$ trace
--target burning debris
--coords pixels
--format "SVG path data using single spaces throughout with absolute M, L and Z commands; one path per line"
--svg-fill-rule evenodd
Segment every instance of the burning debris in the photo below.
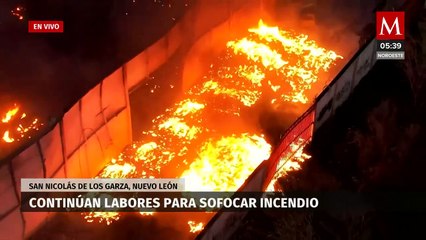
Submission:
M 180 101 L 153 120 L 151 129 L 142 133 L 142 142 L 136 142 L 123 151 L 121 155 L 105 167 L 98 177 L 107 178 L 126 178 L 181 177 L 187 179 L 187 191 L 236 191 L 257 166 L 263 161 L 269 158 L 273 147 L 266 140 L 263 130 L 251 121 L 247 114 L 258 108 L 261 101 L 276 105 L 281 110 L 295 104 L 307 107 L 311 97 L 321 91 L 320 87 L 315 88 L 319 72 L 327 72 L 334 63 L 342 57 L 335 53 L 320 47 L 306 35 L 300 35 L 274 27 L 270 27 L 259 20 L 259 27 L 249 29 L 250 36 L 227 43 L 227 51 L 210 66 L 210 71 L 200 82 L 184 93 Z M 284 165 L 285 171 L 298 169 L 298 163 L 308 158 L 303 152 L 303 145 L 294 146 Z M 88 222 L 110 223 L 119 219 L 121 213 L 92 213 L 83 213 Z M 203 229 L 203 224 L 189 221 L 190 231 L 195 232 Z M 141 213 L 141 215 L 152 215 L 153 213 Z
M 204 224 L 201 222 L 198 223 L 198 224 L 194 221 L 188 221 L 189 228 L 190 228 L 189 232 L 192 233 L 196 233 L 202 231 L 204 228 Z
M 160 7 L 174 8 L 177 3 L 175 2 L 182 2 L 182 0 L 153 0 L 155 4 L 156 2 Z M 185 7 L 188 7 L 191 3 L 192 0 L 184 0 L 183 3 Z M 131 0 L 134 2 L 135 2 L 135 0 Z
M 100 223 L 104 223 L 108 225 L 109 225 L 113 222 L 119 220 L 120 216 L 120 214 L 116 212 L 90 212 L 85 215 L 84 218 L 88 223 L 91 223 L 95 221 L 96 220 Z
M 18 20 L 22 21 L 24 20 L 24 16 L 25 8 L 21 6 L 17 6 L 17 7 L 11 10 L 12 17 L 13 16 L 15 16 Z
M 19 110 L 19 107 L 15 105 L 12 109 L 11 109 L 7 111 L 5 115 L 2 119 L 3 124 L 4 123 L 7 123 L 16 115 Z
M 268 159 L 271 152 L 271 146 L 260 136 L 244 134 L 239 136 L 234 136 L 223 137 L 217 141 L 209 141 L 202 146 L 197 157 L 189 167 L 180 177 L 185 178 L 186 188 L 190 191 L 235 191 L 243 184 L 246 179 L 262 161 Z M 217 176 L 220 172 L 220 177 Z
M 248 29 L 253 34 L 251 38 L 244 38 L 237 41 L 230 41 L 227 45 L 232 48 L 235 54 L 241 54 L 257 64 L 261 65 L 266 71 L 260 73 L 254 66 L 243 66 L 242 70 L 248 70 L 248 72 L 240 71 L 256 83 L 266 78 L 264 74 L 270 71 L 275 71 L 273 78 L 269 78 L 267 83 L 273 92 L 281 92 L 280 96 L 282 101 L 306 104 L 309 100 L 306 94 L 318 80 L 318 75 L 320 71 L 328 71 L 334 62 L 342 57 L 333 52 L 320 47 L 313 40 L 309 40 L 307 35 L 293 33 L 289 31 L 280 30 L 278 27 L 270 27 L 266 25 L 260 19 L 258 28 Z M 280 50 L 275 50 L 270 46 L 278 46 Z M 289 85 L 290 89 L 283 86 L 284 85 Z M 286 79 L 284 83 L 282 79 Z
M 301 169 L 300 164 L 311 158 L 311 156 L 303 152 L 307 142 L 304 138 L 299 138 L 295 142 L 290 143 L 290 149 L 283 155 L 278 164 L 279 168 L 273 177 L 273 178 L 265 191 L 283 191 L 283 189 L 277 188 L 276 183 L 279 178 L 286 176 L 288 172 L 300 170 Z
M 9 144 L 20 141 L 24 139 L 30 139 L 33 133 L 39 130 L 39 128 L 44 124 L 39 122 L 38 118 L 31 118 L 27 116 L 27 113 L 23 112 L 19 105 L 15 104 L 7 110 L 2 114 L 1 118 L 0 129 L 2 133 L 1 137 L 3 143 Z

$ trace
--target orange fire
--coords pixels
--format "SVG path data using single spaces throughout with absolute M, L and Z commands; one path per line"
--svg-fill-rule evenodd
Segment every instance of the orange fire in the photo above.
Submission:
M 19 110 L 19 106 L 17 106 L 15 105 L 12 109 L 8 110 L 2 119 L 3 124 L 4 123 L 7 123 L 16 115 Z
M 278 170 L 275 174 L 273 178 L 267 188 L 267 191 L 284 190 L 275 187 L 275 183 L 277 182 L 278 178 L 286 176 L 288 172 L 300 170 L 300 164 L 311 158 L 312 157 L 304 152 L 304 148 L 307 142 L 304 138 L 299 138 L 291 143 L 288 151 L 283 153 L 280 160 L 278 164 Z
M 281 30 L 277 27 L 272 27 L 265 25 L 261 19 L 257 28 L 248 29 L 254 35 L 235 41 L 228 42 L 228 47 L 232 48 L 235 54 L 241 54 L 247 57 L 251 62 L 255 62 L 257 66 L 265 70 L 260 74 L 256 65 L 246 65 L 239 69 L 244 75 L 244 70 L 249 70 L 246 74 L 252 81 L 254 80 L 258 83 L 265 79 L 265 74 L 271 71 L 275 71 L 275 77 L 267 80 L 269 87 L 275 92 L 281 91 L 280 97 L 283 101 L 306 104 L 309 100 L 306 94 L 318 80 L 318 74 L 321 71 L 328 71 L 335 61 L 342 58 L 342 56 L 318 46 L 315 41 L 309 40 L 307 35 L 300 34 L 300 35 L 287 31 Z M 278 51 L 269 46 L 273 44 L 277 44 L 282 47 Z M 286 83 L 282 83 L 282 79 L 286 79 Z
M 118 163 L 116 159 L 112 159 L 111 163 L 105 167 L 98 177 L 103 178 L 128 178 L 135 177 L 136 168 L 133 164 L 120 161 Z M 109 226 L 111 223 L 120 219 L 120 213 L 116 212 L 90 212 L 88 213 L 83 213 L 84 217 L 87 222 L 91 223 L 95 221 L 99 223 L 105 223 Z
M 100 173 L 100 177 L 105 178 L 130 178 L 134 174 L 136 170 L 135 166 L 129 163 L 122 163 L 124 162 L 118 163 L 114 158 L 111 162 L 111 164 L 104 168 L 102 172 Z
M 201 148 L 197 157 L 185 172 L 181 176 L 185 181 L 185 186 L 188 191 L 235 191 L 243 184 L 245 180 L 255 169 L 262 161 L 268 159 L 271 152 L 271 146 L 260 136 L 244 134 L 239 136 L 234 136 L 223 137 L 219 140 L 206 142 Z
M 190 228 L 189 232 L 192 233 L 196 233 L 202 231 L 204 227 L 204 224 L 201 222 L 198 223 L 198 224 L 194 221 L 188 221 L 189 228 Z
M 9 143 L 11 143 L 15 141 L 14 139 L 10 137 L 10 135 L 9 131 L 5 131 L 2 140 L 3 138 L 4 142 Z
M 3 133 L 2 139 L 4 143 L 12 143 L 20 140 L 24 138 L 31 138 L 30 132 L 34 132 L 39 130 L 39 129 L 43 124 L 36 118 L 33 119 L 27 118 L 27 114 L 24 112 L 18 116 L 18 114 L 21 110 L 19 105 L 15 105 L 5 112 L 2 116 L 1 122 L 7 130 L 6 129 Z
M 98 222 L 99 223 L 104 223 L 108 225 L 112 224 L 111 223 L 120 219 L 120 214 L 116 212 L 92 212 L 88 213 L 85 213 L 84 219 L 89 223 L 91 223 L 95 221 L 96 219 Z
M 258 107 L 261 98 L 268 99 L 269 102 L 284 108 L 290 104 L 306 105 L 310 101 L 308 92 L 318 93 L 319 88 L 313 88 L 320 72 L 326 72 L 341 57 L 334 52 L 320 47 L 306 35 L 299 35 L 273 27 L 269 27 L 259 20 L 259 26 L 249 30 L 250 36 L 227 43 L 227 51 L 210 66 L 210 72 L 200 82 L 184 93 L 183 98 L 153 120 L 151 128 L 141 134 L 142 142 L 136 142 L 127 148 L 100 173 L 97 177 L 142 178 L 171 177 L 181 177 L 186 179 L 186 191 L 236 191 L 259 164 L 270 157 L 271 146 L 266 140 L 262 129 L 244 116 L 249 112 Z M 121 213 L 85 213 L 85 218 L 90 222 L 104 222 L 108 224 L 119 219 Z M 199 231 L 203 224 L 189 221 L 190 231 Z M 287 163 L 297 169 L 295 160 Z

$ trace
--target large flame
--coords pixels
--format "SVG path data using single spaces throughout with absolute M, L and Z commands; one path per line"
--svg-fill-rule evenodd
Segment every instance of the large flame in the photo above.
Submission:
M 245 56 L 250 60 L 264 67 L 265 72 L 275 71 L 274 78 L 268 79 L 269 86 L 276 92 L 283 86 L 282 91 L 280 95 L 282 100 L 306 104 L 309 100 L 305 93 L 312 88 L 312 85 L 318 81 L 318 73 L 321 71 L 328 71 L 334 62 L 342 57 L 333 52 L 318 46 L 315 41 L 309 40 L 307 35 L 301 34 L 295 34 L 289 31 L 280 30 L 278 27 L 272 27 L 265 25 L 261 19 L 257 28 L 248 29 L 255 35 L 235 41 L 230 41 L 227 45 L 232 48 L 235 54 L 241 54 Z M 250 66 L 243 66 L 249 71 L 249 75 L 254 73 L 254 78 L 258 81 L 264 77 L 264 74 L 259 74 L 257 69 Z M 276 45 L 280 45 L 279 50 L 272 49 L 269 45 Z M 290 89 L 284 86 L 288 85 Z M 284 78 L 286 82 L 282 82 Z
M 232 136 L 224 137 L 216 141 L 208 141 L 202 146 L 200 152 L 195 160 L 180 177 L 185 178 L 186 188 L 191 191 L 235 191 L 243 184 L 245 180 L 263 160 L 268 159 L 271 151 L 271 147 L 262 137 L 254 135 L 252 136 L 246 134 L 239 136 Z
M 320 47 L 306 35 L 298 35 L 291 32 L 281 30 L 277 27 L 269 27 L 259 20 L 259 26 L 249 30 L 249 36 L 228 43 L 226 52 L 211 64 L 209 73 L 197 84 L 183 94 L 182 99 L 153 120 L 151 129 L 142 133 L 142 142 L 136 142 L 123 151 L 117 159 L 108 164 L 98 177 L 138 177 L 142 178 L 165 177 L 186 177 L 186 188 L 190 191 L 236 191 L 257 166 L 271 154 L 271 147 L 264 137 L 264 131 L 242 116 L 259 106 L 261 97 L 283 108 L 291 104 L 305 105 L 311 101 L 310 96 L 318 93 L 321 88 L 313 88 L 320 72 L 326 72 L 341 57 L 334 52 Z M 108 224 L 115 220 L 119 219 L 120 213 L 86 213 L 85 217 L 90 222 L 104 222 Z M 303 158 L 295 155 L 286 170 L 298 168 L 297 162 Z M 191 231 L 198 231 L 203 225 L 188 222 Z

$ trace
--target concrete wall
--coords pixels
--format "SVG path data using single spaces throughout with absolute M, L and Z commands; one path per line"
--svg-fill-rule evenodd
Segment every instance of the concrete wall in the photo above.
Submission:
M 110 159 L 118 154 L 127 144 L 131 142 L 130 113 L 126 83 L 121 67 L 105 79 L 82 98 L 55 124 L 50 132 L 38 139 L 30 146 L 18 154 L 0 167 L 0 239 L 7 232 L 7 239 L 21 239 L 29 235 L 48 217 L 49 213 L 24 213 L 20 211 L 20 178 L 61 178 L 94 177 Z
M 142 80 L 164 63 L 175 53 L 177 49 L 181 48 L 185 51 L 190 48 L 194 43 L 199 41 L 200 37 L 209 32 L 215 27 L 231 17 L 234 12 L 246 5 L 259 2 L 259 0 L 217 0 L 213 1 L 198 1 L 185 15 L 182 20 L 175 25 L 167 34 L 147 49 L 136 56 L 124 65 L 126 71 L 129 93 L 138 87 Z M 192 68 L 192 71 L 196 71 L 196 68 Z M 183 80 L 187 77 L 183 75 Z M 196 67 L 200 65 L 198 63 Z
M 334 113 L 336 109 L 346 101 L 351 94 L 354 88 L 358 85 L 360 81 L 371 69 L 376 62 L 375 53 L 376 40 L 373 40 L 366 46 L 364 50 L 357 55 L 351 60 L 343 71 L 339 74 L 334 82 L 327 86 L 316 101 L 315 105 L 316 109 L 315 130 L 321 127 Z

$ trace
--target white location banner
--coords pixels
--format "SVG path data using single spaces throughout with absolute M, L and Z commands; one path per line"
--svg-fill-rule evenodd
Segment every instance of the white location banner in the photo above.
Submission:
M 21 181 L 21 192 L 145 192 L 170 192 L 185 191 L 185 179 L 169 178 L 154 179 L 154 178 L 145 179 L 139 178 L 124 179 L 98 178 L 93 179 L 81 178 L 23 178 Z

